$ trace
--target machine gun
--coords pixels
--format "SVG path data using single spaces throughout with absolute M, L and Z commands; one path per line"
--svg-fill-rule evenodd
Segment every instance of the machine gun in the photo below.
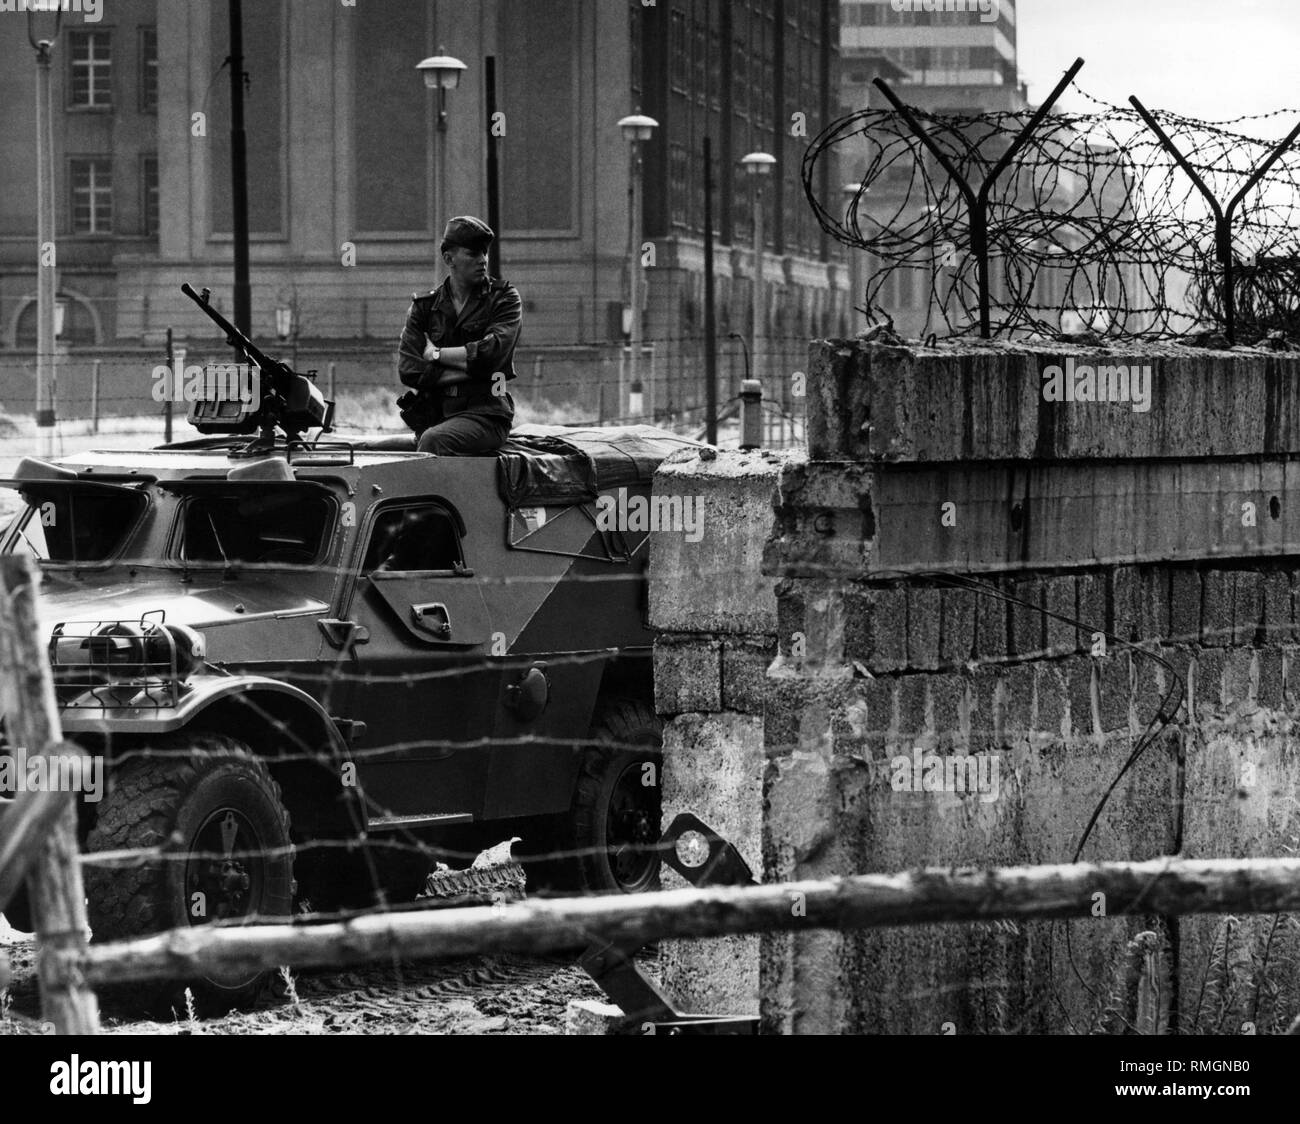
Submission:
M 264 353 L 237 328 L 212 307 L 208 287 L 198 293 L 186 282 L 180 288 L 224 333 L 228 344 L 239 352 L 243 363 L 255 365 L 260 375 L 252 396 L 229 393 L 231 380 L 214 379 L 205 388 L 204 397 L 190 403 L 188 420 L 199 432 L 207 434 L 244 434 L 259 430 L 260 434 L 247 451 L 251 453 L 268 452 L 274 448 L 277 428 L 283 432 L 290 445 L 301 442 L 300 434 L 307 429 L 319 428 L 323 434 L 331 431 L 335 404 L 326 400 L 313 381 L 314 370 L 307 375 L 297 374 L 287 364 Z

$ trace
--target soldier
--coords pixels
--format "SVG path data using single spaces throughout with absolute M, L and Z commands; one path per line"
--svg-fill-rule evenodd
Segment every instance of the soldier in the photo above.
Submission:
M 468 215 L 449 220 L 439 249 L 450 274 L 441 285 L 424 296 L 414 295 L 400 343 L 398 371 L 401 382 L 415 391 L 397 399 L 403 420 L 418 434 L 418 450 L 443 455 L 483 455 L 497 451 L 507 439 L 515 412 L 505 384 L 516 377 L 512 359 L 521 327 L 521 299 L 511 283 L 487 275 L 487 249 L 496 235 L 484 222 Z

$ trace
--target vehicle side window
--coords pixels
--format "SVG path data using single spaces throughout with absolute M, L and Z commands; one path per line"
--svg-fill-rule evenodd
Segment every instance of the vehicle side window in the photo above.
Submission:
M 363 565 L 363 572 L 396 571 L 455 570 L 463 563 L 459 538 L 453 518 L 445 509 L 431 504 L 387 510 L 381 513 L 374 524 Z

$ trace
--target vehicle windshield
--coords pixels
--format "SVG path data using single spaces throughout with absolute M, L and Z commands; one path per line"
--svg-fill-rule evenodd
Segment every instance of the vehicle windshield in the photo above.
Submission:
M 127 491 L 106 491 L 56 486 L 41 488 L 25 487 L 22 493 L 27 505 L 17 515 L 5 539 L 7 553 L 28 552 L 41 562 L 64 565 L 105 562 L 117 555 L 134 529 L 148 502 L 143 494 Z
M 321 555 L 331 527 L 332 506 L 326 497 L 299 487 L 254 490 L 250 489 L 191 494 L 183 505 L 179 556 L 185 563 L 228 566 L 233 564 L 289 566 L 314 564 Z

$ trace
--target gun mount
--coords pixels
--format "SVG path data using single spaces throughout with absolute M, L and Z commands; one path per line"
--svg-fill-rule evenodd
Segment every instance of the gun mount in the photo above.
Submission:
M 211 305 L 209 288 L 197 292 L 186 282 L 180 288 L 224 333 L 227 343 L 240 354 L 241 360 L 256 367 L 259 376 L 251 402 L 239 397 L 223 396 L 216 379 L 212 394 L 191 403 L 187 420 L 202 434 L 243 434 L 259 431 L 259 437 L 249 445 L 247 453 L 263 453 L 274 447 L 277 429 L 284 434 L 290 445 L 300 442 L 302 431 L 318 427 L 322 434 L 331 432 L 335 403 L 326 400 L 313 380 L 314 371 L 307 375 L 299 374 L 282 361 L 267 355 Z

